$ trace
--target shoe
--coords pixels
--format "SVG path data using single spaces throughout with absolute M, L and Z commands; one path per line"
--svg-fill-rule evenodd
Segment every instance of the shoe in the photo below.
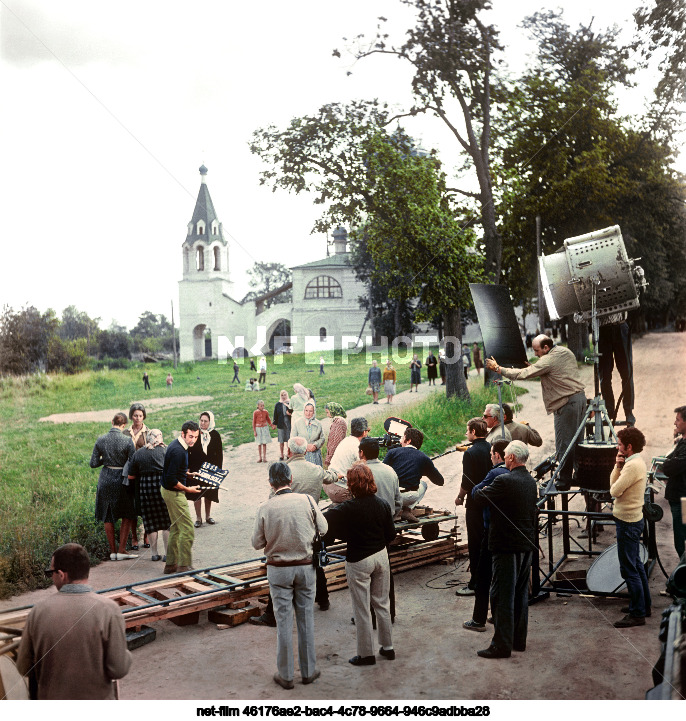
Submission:
M 408 509 L 401 509 L 401 519 L 414 523 L 419 522 L 419 519 Z
M 177 568 L 178 568 L 176 564 L 166 564 L 163 570 L 164 575 L 165 574 L 173 574 L 177 572 Z
M 216 523 L 216 522 L 213 518 L 209 517 L 207 518 L 206 519 L 206 523 L 210 525 L 215 525 Z
M 633 616 L 627 614 L 621 619 L 613 624 L 614 628 L 627 628 L 637 626 L 641 626 L 645 625 L 645 617 L 641 617 Z
M 378 401 L 374 401 L 373 404 L 378 404 Z
M 166 563 L 167 557 L 166 555 L 163 555 L 161 560 Z
M 494 624 L 494 621 L 493 616 L 489 616 L 487 620 L 487 623 Z
M 455 595 L 460 596 L 473 596 L 475 595 L 475 591 L 467 586 L 460 588 L 455 591 Z
M 479 632 L 486 632 L 486 624 L 480 624 L 476 622 L 472 619 L 469 620 L 463 623 L 463 628 Z
M 394 660 L 395 658 L 395 650 L 393 649 L 385 649 L 382 647 L 380 647 L 379 652 L 380 655 L 389 660 Z
M 276 627 L 276 621 L 274 616 L 263 613 L 262 615 L 255 617 L 249 617 L 249 623 L 254 625 L 270 627 Z
M 481 657 L 490 659 L 503 658 L 508 658 L 511 656 L 511 652 L 507 651 L 502 651 L 493 646 L 489 646 L 488 648 L 483 650 L 477 651 L 477 655 Z
M 350 659 L 349 658 L 349 663 L 355 666 L 367 666 L 376 664 L 376 657 L 372 656 L 362 657 L 357 655 Z
M 316 670 L 311 676 L 302 678 L 302 683 L 306 685 L 313 683 L 313 682 L 321 676 L 321 672 L 320 670 Z
M 519 652 L 525 652 L 526 648 L 526 644 L 522 645 L 513 645 L 513 650 Z
M 187 565 L 185 566 L 178 566 L 177 568 L 177 572 L 190 572 L 196 570 L 191 566 Z
M 160 561 L 162 557 L 159 555 L 152 555 L 150 560 L 156 562 L 156 561 Z
M 327 600 L 328 601 L 321 602 L 319 603 L 319 607 L 321 611 L 325 611 L 329 610 L 330 606 L 330 602 Z
M 139 548 L 138 544 L 135 544 L 130 547 L 130 550 L 134 550 L 135 551 L 139 550 Z
M 571 487 L 571 484 L 562 482 L 560 481 L 556 481 L 555 484 L 555 489 L 560 492 L 562 492 L 569 491 Z
M 143 546 L 143 548 L 148 549 L 146 548 L 150 548 L 150 543 L 144 543 Z
M 109 557 L 110 560 L 112 561 L 116 561 L 117 559 L 117 554 L 115 553 L 111 553 Z
M 198 528 L 202 526 L 202 521 L 200 520 L 196 520 L 193 527 Z
M 120 561 L 123 560 L 128 560 L 137 559 L 138 555 L 133 554 L 121 553 L 117 553 L 116 556 L 116 560 Z
M 273 675 L 273 680 L 284 689 L 289 690 L 294 688 L 294 684 L 292 680 L 289 681 L 284 679 L 277 673 Z
M 629 606 L 625 606 L 620 609 L 620 612 L 627 614 L 629 614 L 630 611 Z M 651 617 L 652 613 L 652 609 L 649 606 L 646 610 L 645 617 Z

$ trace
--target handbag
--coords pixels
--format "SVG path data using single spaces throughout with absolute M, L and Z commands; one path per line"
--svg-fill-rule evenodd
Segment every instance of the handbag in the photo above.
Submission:
M 315 509 L 311 497 L 307 494 L 307 498 L 311 506 L 313 522 L 315 527 L 315 535 L 313 541 L 313 545 L 312 564 L 314 568 L 322 568 L 329 564 L 329 558 L 323 538 L 318 529 Z
M 365 393 L 370 396 L 373 395 L 373 391 L 370 384 L 366 389 Z

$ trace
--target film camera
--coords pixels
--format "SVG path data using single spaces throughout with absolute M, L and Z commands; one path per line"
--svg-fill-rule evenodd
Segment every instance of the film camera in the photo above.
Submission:
M 380 448 L 390 449 L 400 447 L 406 428 L 411 428 L 412 424 L 402 419 L 395 417 L 389 417 L 384 422 L 384 428 L 386 432 L 383 436 L 371 437 L 374 440 L 378 441 Z

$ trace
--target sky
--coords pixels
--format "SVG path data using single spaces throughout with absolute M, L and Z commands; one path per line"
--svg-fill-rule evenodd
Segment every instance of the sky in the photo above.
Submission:
M 259 185 L 261 162 L 247 147 L 254 130 L 272 124 L 283 129 L 292 118 L 315 112 L 322 104 L 379 97 L 402 109 L 411 105 L 409 69 L 393 57 L 379 57 L 357 63 L 344 50 L 360 32 L 373 37 L 379 15 L 390 19 L 391 36 L 400 39 L 412 22 L 412 11 L 397 0 L 349 0 L 345 3 L 298 0 L 251 3 L 204 0 L 197 2 L 59 0 L 0 0 L 0 68 L 4 108 L 0 118 L 0 222 L 2 228 L 0 306 L 54 308 L 59 314 L 70 304 L 101 320 L 103 329 L 113 321 L 131 328 L 145 310 L 170 316 L 172 301 L 178 325 L 178 282 L 182 276 L 182 246 L 200 185 L 199 165 L 208 166 L 207 184 L 230 247 L 230 270 L 238 301 L 249 289 L 247 272 L 257 260 L 294 266 L 326 256 L 326 237 L 310 233 L 319 211 L 308 194 L 295 196 Z M 494 0 L 491 21 L 499 27 L 509 66 L 517 71 L 533 48 L 518 25 L 525 16 L 543 8 L 564 8 L 566 21 L 573 27 L 594 17 L 594 27 L 628 23 L 638 2 Z M 454 145 L 439 120 L 425 119 L 405 126 L 426 149 L 436 147 L 448 168 L 455 164 Z M 651 85 L 631 92 L 623 100 L 638 110 Z M 343 51 L 340 59 L 332 56 L 334 47 Z

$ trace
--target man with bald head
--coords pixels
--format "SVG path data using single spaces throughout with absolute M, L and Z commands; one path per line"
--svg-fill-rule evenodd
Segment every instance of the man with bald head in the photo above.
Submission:
M 586 397 L 574 353 L 565 347 L 556 345 L 552 339 L 545 335 L 539 335 L 533 340 L 532 349 L 539 360 L 534 364 L 528 364 L 524 369 L 502 368 L 494 358 L 489 358 L 486 363 L 489 370 L 499 373 L 504 377 L 513 380 L 524 380 L 528 378 L 539 377 L 541 381 L 542 397 L 547 413 L 554 414 L 554 427 L 557 459 L 560 460 L 571 443 L 583 419 L 586 406 Z M 574 468 L 574 452 L 572 451 L 561 469 L 556 482 L 556 490 L 565 491 L 570 489 Z

